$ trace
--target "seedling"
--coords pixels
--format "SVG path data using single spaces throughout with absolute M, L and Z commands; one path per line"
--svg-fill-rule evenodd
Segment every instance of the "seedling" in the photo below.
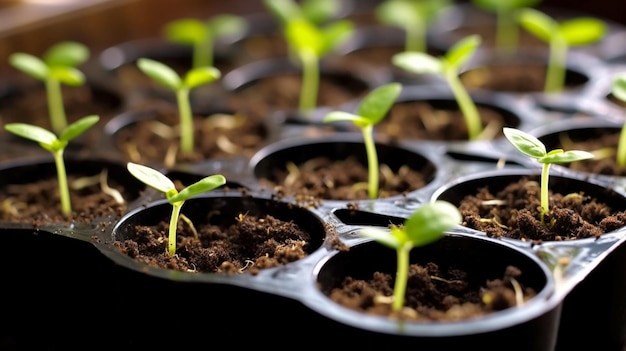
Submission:
M 166 199 L 172 206 L 172 211 L 170 219 L 168 235 L 168 254 L 173 257 L 176 253 L 176 239 L 178 219 L 181 215 L 180 212 L 183 205 L 188 199 L 199 194 L 210 191 L 226 183 L 225 176 L 219 174 L 208 176 L 190 185 L 179 191 L 176 188 L 172 180 L 157 170 L 146 166 L 130 162 L 127 162 L 127 169 L 132 175 L 145 184 L 165 194 Z
M 176 20 L 171 22 L 166 25 L 164 30 L 166 38 L 171 41 L 192 47 L 192 68 L 196 68 L 210 66 L 214 66 L 214 47 L 216 39 L 232 36 L 242 35 L 246 29 L 248 23 L 240 16 L 229 14 L 220 14 L 203 21 L 192 18 L 185 18 Z
M 301 17 L 307 19 L 313 23 L 319 25 L 331 21 L 339 16 L 341 11 L 341 2 L 334 0 L 304 0 L 296 2 L 292 0 L 264 0 L 264 5 L 272 14 L 276 18 L 283 24 L 285 24 L 296 17 Z
M 475 140 L 479 138 L 483 130 L 478 110 L 474 102 L 462 83 L 459 76 L 459 72 L 461 68 L 470 58 L 481 43 L 481 37 L 477 35 L 471 35 L 462 39 L 452 46 L 443 57 L 436 57 L 426 53 L 420 52 L 403 52 L 395 54 L 392 58 L 392 63 L 400 68 L 412 73 L 421 74 L 437 74 L 442 76 L 448 83 L 463 114 L 468 131 L 468 136 L 470 140 Z
M 513 53 L 518 46 L 519 36 L 518 24 L 516 20 L 517 11 L 524 8 L 530 8 L 535 6 L 541 2 L 541 0 L 472 0 L 472 3 L 485 11 L 494 13 L 496 17 L 496 47 L 503 50 L 507 53 Z
M 23 123 L 10 123 L 5 125 L 6 130 L 16 135 L 39 143 L 42 148 L 51 152 L 54 158 L 57 174 L 61 204 L 62 213 L 67 215 L 71 214 L 72 209 L 66 170 L 63 156 L 65 148 L 69 142 L 83 133 L 99 121 L 99 117 L 95 115 L 91 115 L 83 118 L 71 124 L 62 130 L 58 138 L 54 133 L 39 126 Z
M 565 84 L 566 64 L 568 51 L 571 46 L 583 46 L 591 44 L 603 38 L 607 31 L 606 24 L 601 20 L 589 17 L 581 17 L 558 21 L 546 14 L 538 10 L 529 8 L 520 10 L 518 20 L 522 27 L 535 36 L 549 45 L 549 55 L 544 92 L 549 93 L 557 93 L 563 91 Z
M 545 225 L 544 217 L 549 211 L 549 192 L 548 188 L 549 180 L 549 169 L 552 164 L 569 163 L 594 158 L 593 154 L 585 151 L 575 150 L 564 151 L 563 149 L 557 149 L 547 152 L 545 145 L 540 140 L 533 136 L 520 130 L 512 128 L 504 127 L 503 132 L 505 136 L 513 145 L 516 149 L 527 156 L 535 159 L 544 166 L 542 166 L 540 189 L 540 200 L 541 204 L 540 217 L 541 223 Z
M 322 58 L 343 43 L 353 33 L 354 25 L 350 20 L 336 20 L 323 24 L 318 24 L 309 19 L 302 11 L 293 0 L 282 0 L 276 1 L 266 0 L 265 5 L 272 9 L 283 23 L 283 33 L 291 51 L 297 56 L 302 67 L 302 84 L 298 106 L 299 112 L 306 114 L 317 106 L 320 75 L 319 63 Z
M 374 199 L 378 197 L 379 177 L 379 171 L 378 160 L 373 133 L 374 126 L 378 123 L 385 117 L 399 95 L 401 91 L 402 87 L 400 83 L 389 83 L 375 89 L 365 96 L 358 106 L 355 114 L 342 111 L 334 111 L 327 114 L 323 120 L 324 123 L 340 121 L 350 121 L 362 131 L 368 162 L 368 192 L 369 198 Z
M 427 52 L 427 31 L 429 26 L 442 9 L 451 4 L 450 0 L 428 0 L 424 1 L 410 0 L 385 0 L 378 5 L 376 9 L 375 14 L 379 22 L 386 25 L 398 27 L 404 31 L 405 37 L 404 51 Z
M 89 49 L 85 46 L 77 42 L 66 41 L 54 45 L 47 50 L 41 58 L 35 56 L 30 54 L 21 52 L 10 55 L 9 61 L 12 66 L 33 77 L 44 82 L 47 93 L 47 101 L 52 131 L 59 134 L 67 127 L 67 119 L 63 100 L 61 84 L 65 84 L 71 86 L 78 86 L 83 85 L 86 79 L 82 72 L 76 67 L 86 61 L 90 55 Z
M 410 251 L 415 247 L 426 246 L 444 237 L 444 232 L 461 223 L 462 216 L 457 208 L 449 202 L 443 201 L 434 201 L 423 205 L 419 208 L 404 222 L 403 226 L 391 226 L 390 231 L 372 227 L 360 230 L 361 235 L 372 239 L 388 247 L 396 250 L 397 258 L 397 265 L 392 304 L 392 310 L 397 312 L 403 308 L 408 279 L 410 263 L 409 258 Z
M 621 101 L 626 102 L 626 73 L 620 73 L 614 77 L 612 88 L 612 95 L 616 98 Z M 626 123 L 624 123 L 621 130 L 620 137 L 618 142 L 618 146 L 616 160 L 617 164 L 621 167 L 626 166 Z
M 173 91 L 176 95 L 180 121 L 180 149 L 183 154 L 189 154 L 193 152 L 194 144 L 194 139 L 193 118 L 190 99 L 190 94 L 191 90 L 202 85 L 210 83 L 216 80 L 221 76 L 221 72 L 217 68 L 210 66 L 195 68 L 190 69 L 183 77 L 179 76 L 174 70 L 165 64 L 148 58 L 141 58 L 136 62 L 139 69 L 160 84 Z

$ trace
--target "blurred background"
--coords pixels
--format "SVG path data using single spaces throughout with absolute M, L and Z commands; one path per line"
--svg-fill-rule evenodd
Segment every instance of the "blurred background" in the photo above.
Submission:
M 166 22 L 183 16 L 208 17 L 214 14 L 227 12 L 243 14 L 264 11 L 262 0 L 230 0 L 226 1 L 214 0 L 126 0 L 0 0 L 0 75 L 7 71 L 7 57 L 12 53 L 18 51 L 39 54 L 54 43 L 63 40 L 75 40 L 88 44 L 94 53 L 122 41 L 161 35 L 162 26 Z M 626 0 L 595 0 L 591 1 L 573 0 L 544 0 L 540 4 L 552 7 L 560 7 L 617 22 L 626 26 Z M 356 0 L 358 6 L 370 6 L 381 0 Z M 460 0 L 456 3 L 468 2 Z

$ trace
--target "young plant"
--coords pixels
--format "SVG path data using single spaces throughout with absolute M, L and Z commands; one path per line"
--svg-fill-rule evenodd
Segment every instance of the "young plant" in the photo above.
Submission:
M 221 72 L 217 68 L 210 66 L 195 68 L 190 69 L 183 77 L 179 76 L 174 70 L 165 64 L 148 58 L 141 58 L 137 61 L 137 65 L 141 71 L 165 87 L 173 91 L 176 95 L 180 121 L 180 149 L 183 154 L 189 154 L 193 152 L 194 144 L 194 139 L 193 118 L 190 99 L 190 94 L 191 90 L 199 86 L 210 83 L 216 80 L 221 76 Z
M 341 9 L 341 2 L 334 0 L 304 0 L 300 1 L 286 0 L 264 0 L 264 4 L 271 14 L 280 21 L 283 25 L 296 17 L 304 18 L 317 25 L 321 25 L 335 19 L 340 15 Z
M 214 47 L 216 39 L 232 36 L 242 35 L 245 31 L 247 27 L 247 22 L 241 16 L 230 14 L 220 14 L 203 21 L 193 18 L 184 18 L 167 23 L 164 29 L 164 34 L 167 39 L 173 42 L 191 46 L 192 48 L 192 68 L 196 68 L 210 66 L 214 66 Z
M 51 152 L 54 158 L 57 174 L 62 213 L 67 215 L 71 214 L 72 209 L 65 165 L 63 156 L 65 148 L 69 142 L 83 133 L 99 121 L 99 117 L 95 115 L 83 117 L 83 118 L 69 125 L 63 129 L 58 137 L 52 132 L 38 126 L 24 123 L 10 123 L 5 125 L 6 130 L 16 135 L 39 143 L 41 147 Z
M 362 131 L 368 162 L 368 194 L 369 198 L 374 199 L 378 197 L 379 177 L 379 171 L 378 160 L 373 133 L 374 126 L 385 117 L 399 95 L 401 91 L 402 87 L 400 83 L 389 83 L 375 89 L 365 96 L 358 106 L 355 114 L 342 111 L 334 111 L 329 113 L 324 117 L 323 122 L 350 121 Z
M 483 130 L 479 113 L 477 108 L 474 102 L 462 83 L 459 76 L 459 72 L 461 68 L 470 58 L 481 43 L 481 37 L 477 35 L 470 35 L 460 40 L 448 50 L 446 54 L 442 57 L 435 57 L 426 53 L 418 52 L 403 52 L 395 54 L 392 58 L 392 63 L 400 68 L 412 73 L 421 74 L 437 74 L 442 76 L 448 83 L 463 114 L 468 131 L 469 140 L 475 140 L 479 138 Z
M 185 201 L 196 195 L 210 191 L 226 183 L 225 176 L 219 174 L 208 176 L 186 187 L 179 192 L 172 181 L 162 173 L 152 168 L 139 164 L 128 162 L 127 169 L 132 175 L 145 184 L 165 194 L 166 199 L 172 206 L 172 211 L 170 219 L 168 235 L 168 254 L 173 257 L 176 253 L 176 239 L 178 219 L 181 215 L 180 212 Z
M 507 53 L 513 53 L 518 46 L 519 36 L 518 24 L 516 20 L 517 11 L 524 8 L 530 8 L 535 6 L 541 2 L 541 0 L 472 0 L 472 3 L 483 10 L 494 13 L 496 17 L 496 47 L 503 50 Z
M 405 35 L 405 40 L 404 51 L 427 52 L 427 31 L 429 26 L 441 10 L 453 3 L 449 0 L 428 0 L 424 1 L 410 0 L 385 0 L 376 7 L 375 12 L 378 21 L 386 25 L 398 27 L 404 31 Z
M 525 155 L 535 159 L 544 166 L 542 166 L 540 189 L 540 200 L 541 204 L 540 217 L 541 223 L 545 225 L 544 217 L 549 211 L 549 192 L 548 188 L 549 180 L 549 169 L 552 164 L 569 163 L 594 158 L 593 154 L 585 151 L 575 150 L 564 151 L 563 149 L 555 149 L 547 152 L 545 145 L 537 138 L 520 130 L 512 128 L 504 127 L 503 132 L 505 136 L 517 150 Z
M 88 48 L 84 45 L 77 42 L 65 41 L 56 44 L 50 47 L 40 58 L 30 54 L 21 52 L 10 55 L 9 61 L 12 66 L 33 77 L 44 82 L 47 94 L 47 101 L 52 131 L 58 134 L 62 132 L 67 126 L 67 119 L 63 100 L 61 84 L 65 84 L 71 86 L 81 86 L 86 80 L 84 75 L 77 67 L 88 59 L 90 55 Z
M 524 29 L 549 45 L 549 54 L 544 92 L 549 93 L 557 93 L 563 91 L 565 84 L 566 64 L 568 51 L 571 46 L 583 46 L 591 44 L 603 38 L 607 31 L 606 24 L 601 20 L 589 17 L 581 17 L 558 21 L 537 9 L 526 8 L 519 11 L 518 21 Z
M 373 227 L 360 230 L 361 235 L 372 239 L 388 247 L 396 250 L 397 256 L 397 265 L 392 304 L 392 310 L 397 312 L 403 308 L 408 279 L 410 263 L 409 258 L 410 251 L 415 247 L 425 246 L 438 240 L 444 236 L 444 232 L 461 223 L 462 216 L 457 208 L 449 202 L 443 201 L 435 201 L 423 205 L 419 208 L 404 222 L 403 226 L 392 226 L 389 231 Z
M 626 103 L 626 73 L 620 73 L 614 77 L 612 88 L 612 95 L 619 100 Z M 621 167 L 626 166 L 626 122 L 622 127 L 618 144 L 616 159 L 617 164 Z
M 349 20 L 334 20 L 321 25 L 308 18 L 293 0 L 266 0 L 265 4 L 276 14 L 283 24 L 283 33 L 292 53 L 296 55 L 302 67 L 302 83 L 298 107 L 299 112 L 306 114 L 317 106 L 320 75 L 320 70 L 319 66 L 321 58 L 328 54 L 349 38 L 354 29 L 354 24 Z

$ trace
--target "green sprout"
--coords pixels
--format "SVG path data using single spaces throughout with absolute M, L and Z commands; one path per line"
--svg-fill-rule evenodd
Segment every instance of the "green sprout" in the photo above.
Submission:
M 614 77 L 612 88 L 612 95 L 616 98 L 621 101 L 626 102 L 626 73 L 620 73 Z M 625 122 L 621 129 L 620 137 L 618 143 L 616 161 L 619 166 L 622 167 L 626 166 L 626 124 Z
M 221 14 L 204 21 L 193 18 L 185 18 L 176 20 L 166 24 L 164 31 L 166 39 L 173 42 L 192 46 L 192 68 L 196 68 L 210 66 L 214 66 L 214 46 L 215 42 L 218 38 L 242 34 L 246 29 L 247 23 L 243 17 L 231 14 Z
M 329 113 L 324 117 L 323 122 L 350 121 L 362 130 L 368 163 L 368 194 L 371 200 L 378 197 L 379 177 L 378 157 L 377 155 L 373 133 L 374 126 L 385 117 L 399 95 L 401 91 L 402 87 L 400 83 L 389 83 L 373 90 L 367 95 L 363 99 L 358 106 L 355 114 L 342 111 L 334 111 Z
M 194 139 L 193 118 L 190 99 L 190 91 L 199 86 L 210 83 L 216 80 L 221 76 L 221 72 L 217 68 L 210 66 L 195 68 L 190 69 L 183 77 L 179 76 L 172 68 L 163 63 L 147 58 L 141 58 L 136 62 L 139 69 L 157 82 L 169 89 L 175 92 L 178 106 L 180 122 L 180 145 L 182 154 L 189 154 L 193 152 L 194 144 Z
M 480 116 L 477 108 L 474 102 L 462 83 L 459 76 L 459 72 L 461 68 L 470 58 L 481 43 L 481 37 L 477 35 L 470 35 L 460 40 L 450 48 L 443 57 L 437 57 L 421 52 L 403 52 L 395 54 L 392 58 L 392 63 L 397 66 L 409 72 L 420 74 L 437 74 L 442 76 L 448 83 L 463 114 L 468 131 L 469 140 L 475 140 L 479 138 L 482 132 L 482 126 Z
M 304 0 L 296 2 L 292 0 L 264 0 L 264 4 L 274 17 L 284 24 L 296 17 L 302 17 L 307 19 L 313 23 L 319 25 L 331 21 L 340 15 L 341 7 L 341 2 L 334 0 Z
M 540 0 L 472 0 L 472 3 L 483 10 L 496 14 L 496 47 L 502 49 L 508 53 L 512 53 L 517 48 L 519 40 L 519 35 L 518 24 L 516 20 L 517 11 L 524 8 L 534 7 L 542 1 Z
M 82 134 L 93 125 L 99 121 L 99 117 L 95 115 L 89 115 L 67 126 L 60 134 L 58 138 L 54 133 L 39 126 L 23 123 L 10 123 L 5 125 L 6 130 L 16 135 L 39 143 L 42 148 L 51 152 L 54 158 L 57 174 L 62 212 L 68 216 L 72 210 L 66 170 L 63 156 L 65 148 L 70 141 Z
M 415 247 L 425 246 L 442 238 L 445 232 L 461 222 L 462 217 L 458 209 L 450 203 L 445 201 L 434 201 L 423 205 L 419 208 L 404 222 L 403 226 L 392 226 L 389 231 L 374 227 L 361 229 L 360 234 L 370 238 L 388 247 L 396 250 L 397 256 L 397 265 L 392 304 L 392 311 L 399 311 L 403 308 L 410 266 L 409 255 L 411 250 Z
M 179 191 L 176 188 L 172 180 L 157 170 L 146 166 L 130 162 L 127 162 L 127 169 L 132 175 L 145 184 L 165 194 L 167 200 L 172 206 L 172 211 L 170 219 L 168 237 L 168 254 L 173 257 L 176 253 L 176 239 L 178 219 L 181 215 L 180 212 L 183 205 L 188 199 L 199 194 L 210 191 L 226 183 L 225 176 L 219 174 L 208 176 L 190 185 Z
M 297 56 L 302 67 L 302 84 L 298 106 L 299 113 L 306 114 L 317 106 L 320 75 L 320 70 L 319 66 L 321 58 L 328 54 L 350 37 L 354 30 L 354 23 L 349 20 L 337 20 L 328 22 L 324 24 L 319 24 L 308 18 L 293 0 L 265 0 L 265 4 L 271 9 L 282 22 L 283 26 L 283 33 L 291 51 Z
M 544 92 L 549 93 L 561 92 L 564 88 L 565 82 L 567 55 L 569 48 L 573 46 L 583 46 L 591 44 L 603 38 L 607 31 L 606 24 L 601 20 L 589 17 L 581 17 L 558 21 L 546 14 L 538 10 L 529 8 L 520 10 L 518 20 L 522 27 L 535 36 L 549 45 L 549 55 Z
M 21 52 L 10 55 L 9 60 L 11 65 L 25 73 L 45 83 L 47 95 L 47 101 L 52 131 L 59 133 L 67 127 L 67 119 L 63 100 L 61 84 L 65 84 L 71 86 L 81 86 L 86 80 L 84 74 L 76 67 L 86 61 L 90 55 L 89 49 L 84 45 L 77 42 L 65 41 L 51 46 L 40 58 L 30 54 Z
M 375 12 L 378 21 L 386 25 L 398 27 L 403 30 L 406 36 L 405 40 L 404 51 L 427 52 L 427 30 L 429 26 L 443 8 L 451 4 L 451 0 L 427 0 L 423 1 L 417 0 L 385 0 L 376 7 Z
M 544 215 L 549 212 L 549 193 L 548 189 L 549 179 L 549 169 L 552 164 L 565 163 L 569 163 L 594 158 L 594 154 L 585 151 L 575 150 L 564 151 L 563 149 L 555 149 L 547 152 L 545 145 L 539 139 L 527 133 L 517 129 L 504 127 L 503 132 L 505 136 L 517 150 L 525 155 L 535 159 L 543 165 L 541 175 L 540 192 L 541 190 L 540 199 L 541 204 L 540 217 L 541 223 L 544 224 Z

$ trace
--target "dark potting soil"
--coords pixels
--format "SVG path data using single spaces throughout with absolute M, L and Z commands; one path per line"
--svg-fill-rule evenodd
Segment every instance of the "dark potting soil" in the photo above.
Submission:
M 545 216 L 542 224 L 540 213 L 540 187 L 538 179 L 530 177 L 523 177 L 518 181 L 509 185 L 497 193 L 492 193 L 487 185 L 477 190 L 477 194 L 470 194 L 464 197 L 459 206 L 463 219 L 463 225 L 486 233 L 489 237 L 505 237 L 538 243 L 549 241 L 556 241 L 573 240 L 585 238 L 597 238 L 603 234 L 617 229 L 626 225 L 626 213 L 622 211 L 615 211 L 605 204 L 597 201 L 592 194 L 578 193 L 563 194 L 550 192 L 549 212 Z

